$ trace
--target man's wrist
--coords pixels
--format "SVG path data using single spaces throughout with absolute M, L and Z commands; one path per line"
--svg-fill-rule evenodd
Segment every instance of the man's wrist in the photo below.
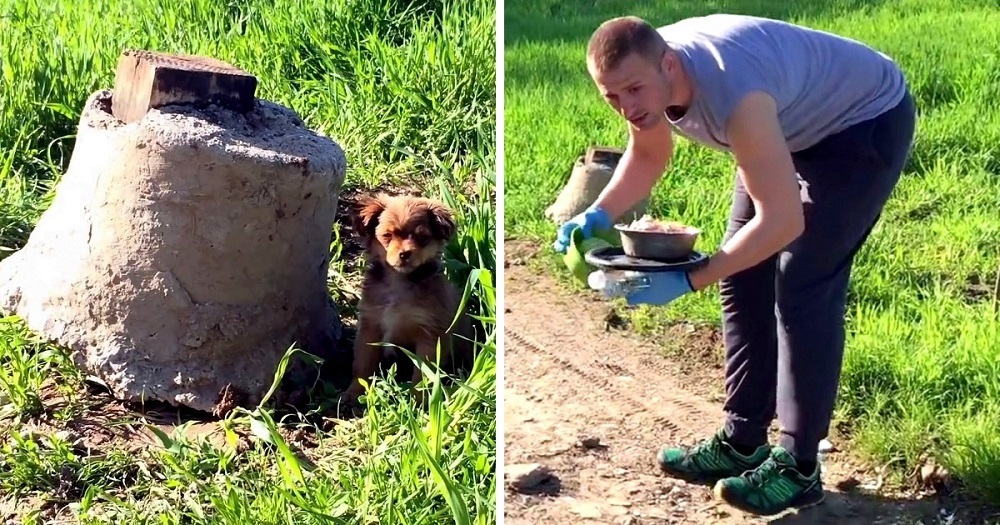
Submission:
M 693 291 L 697 292 L 709 287 L 719 279 L 712 276 L 713 270 L 712 266 L 714 254 L 709 259 L 706 264 L 697 269 L 691 271 L 687 273 L 688 281 Z
M 588 209 L 588 212 L 599 219 L 599 222 L 602 228 L 607 228 L 611 226 L 613 222 L 613 218 L 609 212 L 602 206 L 594 202 Z

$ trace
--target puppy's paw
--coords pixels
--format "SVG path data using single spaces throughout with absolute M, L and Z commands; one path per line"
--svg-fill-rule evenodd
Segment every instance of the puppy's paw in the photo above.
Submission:
M 359 381 L 355 380 L 349 387 L 348 389 L 341 394 L 341 400 L 351 403 L 358 403 L 361 396 L 366 394 L 366 391 L 364 387 Z

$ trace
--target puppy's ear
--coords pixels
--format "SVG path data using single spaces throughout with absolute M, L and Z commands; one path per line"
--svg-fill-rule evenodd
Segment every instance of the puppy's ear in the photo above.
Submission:
M 436 237 L 444 241 L 448 240 L 456 233 L 456 222 L 453 214 L 451 210 L 443 204 L 435 202 L 430 202 L 426 208 L 431 218 L 430 223 Z
M 378 218 L 385 209 L 385 204 L 380 195 L 373 196 L 367 195 L 358 199 L 356 206 L 353 226 L 355 231 L 360 235 L 370 238 L 374 236 L 376 228 L 378 224 Z

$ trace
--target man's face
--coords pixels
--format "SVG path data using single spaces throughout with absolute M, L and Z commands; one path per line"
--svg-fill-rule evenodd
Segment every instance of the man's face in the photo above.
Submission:
M 635 128 L 646 129 L 653 127 L 663 118 L 663 113 L 668 105 L 670 90 L 668 74 L 664 65 L 666 58 L 654 64 L 635 53 L 626 57 L 616 68 L 606 71 L 596 71 L 591 63 L 587 63 L 590 73 L 605 100 Z

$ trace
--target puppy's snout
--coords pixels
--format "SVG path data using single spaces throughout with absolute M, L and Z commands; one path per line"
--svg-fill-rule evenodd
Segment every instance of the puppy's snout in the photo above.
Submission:
M 400 261 L 405 262 L 406 262 L 411 258 L 412 254 L 412 250 L 403 250 L 399 252 L 399 257 Z

